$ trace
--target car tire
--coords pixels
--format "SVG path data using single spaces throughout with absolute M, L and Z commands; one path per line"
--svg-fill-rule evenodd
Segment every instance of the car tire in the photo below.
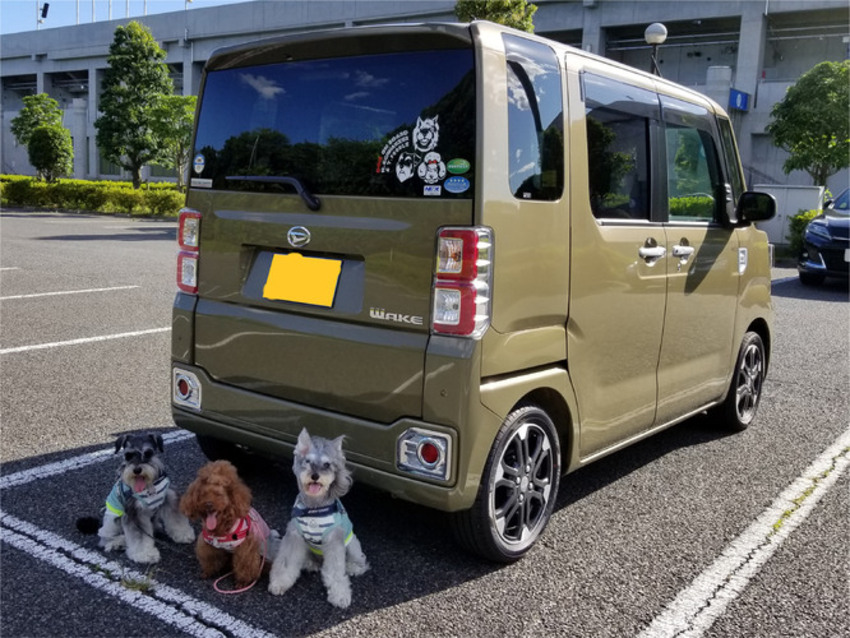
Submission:
M 755 332 L 747 332 L 744 337 L 739 352 L 729 391 L 725 400 L 713 412 L 723 428 L 732 431 L 743 431 L 752 423 L 755 418 L 762 394 L 767 365 L 766 353 L 762 338 Z
M 494 562 L 507 563 L 514 562 L 527 553 L 545 529 L 553 510 L 557 494 L 561 469 L 560 443 L 554 423 L 547 413 L 536 405 L 522 404 L 509 414 L 498 432 L 490 452 L 476 499 L 471 509 L 452 514 L 452 528 L 456 539 L 465 549 Z
M 819 286 L 823 283 L 825 279 L 825 275 L 818 273 L 807 272 L 803 271 L 799 271 L 799 278 L 801 283 L 806 286 Z

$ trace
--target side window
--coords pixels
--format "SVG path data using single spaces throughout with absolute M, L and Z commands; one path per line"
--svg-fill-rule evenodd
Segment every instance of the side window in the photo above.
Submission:
M 650 168 L 649 139 L 651 121 L 660 119 L 660 111 L 657 97 L 653 92 L 584 71 L 582 75 L 582 87 L 585 100 L 588 152 L 588 174 L 591 205 L 594 216 L 599 219 L 625 219 L 650 220 Z
M 548 46 L 505 33 L 503 39 L 506 51 L 507 67 L 509 167 L 509 182 L 511 191 L 518 199 L 555 200 L 562 196 L 564 179 L 563 102 L 560 70 L 555 52 Z
M 719 218 L 720 207 L 725 205 L 726 191 L 720 168 L 720 159 L 712 131 L 712 119 L 708 110 L 696 105 L 662 96 L 661 100 L 665 127 L 667 192 L 668 200 L 668 217 L 670 221 L 713 221 Z

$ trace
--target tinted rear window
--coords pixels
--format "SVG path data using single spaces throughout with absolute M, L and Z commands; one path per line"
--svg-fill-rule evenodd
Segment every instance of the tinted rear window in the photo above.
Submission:
M 305 61 L 212 71 L 206 76 L 195 146 L 192 184 L 231 190 L 270 190 L 281 186 L 224 179 L 229 176 L 295 176 L 314 194 L 423 197 L 471 197 L 474 161 L 475 107 L 473 55 L 471 49 L 408 52 Z

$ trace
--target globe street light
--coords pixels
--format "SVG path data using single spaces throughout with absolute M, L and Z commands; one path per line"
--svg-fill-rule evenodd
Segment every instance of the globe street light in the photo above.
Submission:
M 661 23 L 656 22 L 647 27 L 644 34 L 646 42 L 652 46 L 651 61 L 651 71 L 656 75 L 661 76 L 660 70 L 658 66 L 657 57 L 657 52 L 658 46 L 664 43 L 667 37 L 667 28 Z

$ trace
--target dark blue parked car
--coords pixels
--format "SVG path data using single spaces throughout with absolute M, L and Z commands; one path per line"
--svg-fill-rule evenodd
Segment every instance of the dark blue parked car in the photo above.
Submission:
M 828 277 L 838 277 L 846 280 L 850 279 L 850 189 L 845 189 L 840 195 L 826 205 L 822 214 L 811 220 L 804 233 L 802 249 L 798 263 L 799 278 L 804 285 L 819 285 Z

